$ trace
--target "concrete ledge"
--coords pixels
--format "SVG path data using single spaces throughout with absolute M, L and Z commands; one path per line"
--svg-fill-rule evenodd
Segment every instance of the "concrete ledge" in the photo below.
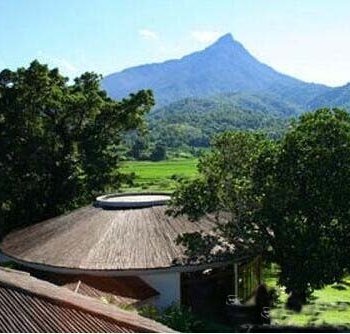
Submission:
M 107 208 L 137 208 L 150 207 L 160 205 L 164 205 L 168 203 L 171 198 L 169 194 L 165 193 L 126 193 L 124 194 L 110 194 L 102 196 L 97 197 L 95 203 L 98 207 Z

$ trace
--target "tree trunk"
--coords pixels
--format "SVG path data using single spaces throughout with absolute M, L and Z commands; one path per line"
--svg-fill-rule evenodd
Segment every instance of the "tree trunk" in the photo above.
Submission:
M 307 300 L 307 295 L 305 291 L 301 292 L 300 291 L 292 290 L 287 300 L 286 305 L 287 308 L 297 312 L 300 312 L 302 308 L 303 305 L 306 304 Z

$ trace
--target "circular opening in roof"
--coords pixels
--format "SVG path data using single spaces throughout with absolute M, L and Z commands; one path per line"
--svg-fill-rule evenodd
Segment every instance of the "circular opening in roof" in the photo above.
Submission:
M 135 208 L 148 207 L 160 205 L 165 205 L 171 199 L 170 195 L 161 193 L 146 193 L 144 194 L 111 194 L 97 197 L 96 201 L 98 206 L 105 208 Z

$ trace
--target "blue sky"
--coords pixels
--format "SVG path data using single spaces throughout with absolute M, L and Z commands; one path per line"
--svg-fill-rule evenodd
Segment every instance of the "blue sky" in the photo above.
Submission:
M 59 67 L 64 74 L 73 77 L 88 69 L 105 75 L 131 66 L 174 58 L 205 48 L 221 35 L 229 32 L 249 50 L 257 58 L 278 70 L 304 80 L 323 83 L 334 86 L 344 84 L 350 81 L 350 1 L 344 0 L 167 0 L 0 0 L 0 69 L 7 67 L 13 69 L 22 66 L 27 66 L 31 60 L 36 59 Z

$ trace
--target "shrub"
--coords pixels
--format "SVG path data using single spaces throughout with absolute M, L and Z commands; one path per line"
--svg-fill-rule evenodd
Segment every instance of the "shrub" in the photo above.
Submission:
M 167 326 L 175 330 L 182 332 L 200 332 L 204 330 L 204 325 L 202 321 L 193 314 L 189 308 L 175 304 L 174 304 L 169 307 L 161 311 L 153 306 L 145 306 L 139 309 L 139 313 L 143 316 L 147 317 L 162 323 Z

